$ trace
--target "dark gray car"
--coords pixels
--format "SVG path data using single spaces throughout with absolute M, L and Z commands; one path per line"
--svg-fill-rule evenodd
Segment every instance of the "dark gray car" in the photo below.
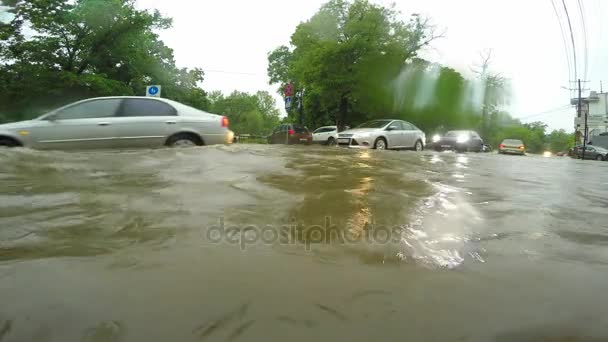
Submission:
M 432 146 L 436 151 L 453 150 L 459 152 L 479 152 L 483 151 L 484 141 L 475 131 L 462 130 L 460 131 L 449 131 L 443 136 L 434 136 Z
M 604 161 L 608 160 L 608 150 L 598 146 L 586 146 L 585 154 L 584 159 L 587 160 L 595 160 Z M 583 147 L 579 147 L 581 148 L 578 148 L 578 158 L 581 159 L 583 158 Z

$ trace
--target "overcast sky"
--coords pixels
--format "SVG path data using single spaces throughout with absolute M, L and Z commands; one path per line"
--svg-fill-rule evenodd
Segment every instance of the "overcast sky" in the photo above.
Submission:
M 470 67 L 479 61 L 479 52 L 485 49 L 493 49 L 492 71 L 501 73 L 513 82 L 514 98 L 510 110 L 513 116 L 529 121 L 541 120 L 549 124 L 551 129 L 562 128 L 573 131 L 574 108 L 567 108 L 557 111 L 545 112 L 568 105 L 571 92 L 560 88 L 572 86 L 568 82 L 574 78 L 573 66 L 569 75 L 564 45 L 558 21 L 550 0 L 399 0 L 393 1 L 373 0 L 386 6 L 394 1 L 406 20 L 408 14 L 419 13 L 429 16 L 438 27 L 446 30 L 446 37 L 433 43 L 425 56 L 431 60 L 454 68 L 465 74 L 470 73 Z M 262 89 L 275 93 L 277 88 L 269 85 L 266 73 L 268 52 L 281 45 L 287 44 L 297 25 L 311 17 L 326 0 L 281 1 L 277 0 L 201 0 L 138 0 L 139 7 L 159 10 L 174 19 L 173 28 L 162 32 L 160 37 L 174 50 L 177 63 L 182 67 L 201 67 L 207 72 L 203 87 L 207 90 L 220 90 L 226 93 L 236 90 L 252 92 Z M 600 80 L 608 87 L 608 44 L 600 45 L 602 39 L 608 41 L 608 23 L 602 24 L 600 20 L 608 18 L 608 0 L 580 0 L 583 5 L 588 39 L 588 68 L 586 88 L 599 91 Z M 584 38 L 577 0 L 566 0 L 574 31 L 578 54 L 578 77 L 584 77 Z M 554 0 L 561 15 L 565 12 L 561 0 Z M 567 30 L 567 21 L 563 15 L 563 24 Z

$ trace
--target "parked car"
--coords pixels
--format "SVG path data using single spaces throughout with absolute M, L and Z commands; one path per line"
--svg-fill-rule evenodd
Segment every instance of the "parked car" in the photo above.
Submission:
M 324 144 L 332 146 L 336 144 L 338 136 L 338 130 L 337 126 L 324 126 L 326 127 L 321 127 L 315 130 L 312 134 L 313 139 L 313 143 Z
M 453 150 L 459 152 L 479 152 L 483 151 L 484 142 L 477 132 L 466 130 L 458 130 L 454 131 L 448 131 L 444 136 L 434 135 L 432 146 L 436 151 Z
M 587 159 L 603 161 L 608 160 L 608 150 L 598 146 L 588 146 L 590 145 L 586 146 L 584 159 Z M 581 147 L 577 149 L 577 155 L 578 159 L 582 159 L 583 157 L 583 147 Z
M 499 146 L 499 153 L 502 154 L 512 154 L 525 155 L 526 150 L 523 141 L 516 139 L 505 139 Z
M 228 117 L 208 113 L 167 99 L 147 97 L 104 97 L 84 100 L 73 103 L 50 112 L 36 119 L 0 125 L 0 146 L 21 146 L 39 149 L 68 149 L 119 148 L 176 146 L 190 146 L 233 143 L 234 133 L 228 129 Z
M 301 125 L 289 124 L 282 124 L 275 128 L 272 134 L 268 138 L 268 143 L 271 144 L 312 144 L 312 134 L 307 127 Z
M 412 124 L 406 121 L 385 119 L 387 120 L 375 120 L 367 122 L 353 129 L 346 130 L 338 134 L 338 139 L 337 141 L 339 146 L 355 148 L 371 148 L 380 150 L 389 149 L 412 149 L 418 151 L 424 150 L 426 138 L 425 133 Z

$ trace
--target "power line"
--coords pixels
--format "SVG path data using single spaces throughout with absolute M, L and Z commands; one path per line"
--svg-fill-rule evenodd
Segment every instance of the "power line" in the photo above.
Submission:
M 566 35 L 559 12 L 555 4 L 554 0 L 550 0 L 553 7 L 558 23 L 560 27 L 560 31 L 562 38 L 564 46 L 565 54 L 567 62 L 568 72 L 568 80 L 571 81 L 572 79 L 572 72 L 570 54 L 567 41 L 566 39 Z M 573 95 L 572 91 L 571 93 L 571 97 Z
M 566 5 L 565 0 L 562 0 L 562 2 L 566 15 L 568 23 L 571 39 L 573 50 L 574 70 L 574 79 L 578 78 L 577 66 L 577 62 L 576 49 L 573 31 L 571 22 L 568 10 Z
M 581 21 L 583 30 L 584 42 L 584 75 L 583 79 L 587 80 L 588 72 L 588 38 L 584 12 L 583 6 L 581 0 L 578 0 L 578 5 L 581 18 Z
M 564 105 L 560 107 L 545 111 L 534 114 L 521 118 L 518 119 L 520 120 L 525 120 L 543 115 L 548 114 L 555 112 L 564 110 L 570 108 L 571 106 L 569 103 L 568 105 Z

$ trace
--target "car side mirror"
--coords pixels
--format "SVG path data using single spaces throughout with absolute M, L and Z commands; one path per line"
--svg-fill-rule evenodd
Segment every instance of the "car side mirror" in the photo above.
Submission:
M 398 128 L 394 126 L 390 126 L 385 130 L 388 131 L 393 131 L 397 129 Z
M 47 115 L 46 120 L 47 120 L 51 122 L 55 122 L 57 120 L 57 116 L 54 114 L 52 114 L 48 116 Z

